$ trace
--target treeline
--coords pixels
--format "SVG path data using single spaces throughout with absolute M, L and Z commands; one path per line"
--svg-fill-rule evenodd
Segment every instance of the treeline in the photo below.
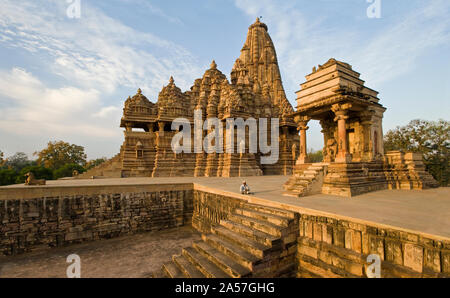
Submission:
M 25 153 L 19 152 L 9 157 L 5 157 L 3 152 L 0 150 L 0 185 L 20 184 L 25 182 L 25 174 L 29 172 L 33 173 L 37 179 L 54 180 L 65 177 L 71 177 L 75 169 L 80 174 L 106 161 L 106 157 L 93 160 L 87 161 L 87 156 L 84 151 L 84 147 L 60 141 L 48 143 L 47 147 L 40 151 L 35 152 L 33 155 L 37 157 L 35 160 L 30 160 Z

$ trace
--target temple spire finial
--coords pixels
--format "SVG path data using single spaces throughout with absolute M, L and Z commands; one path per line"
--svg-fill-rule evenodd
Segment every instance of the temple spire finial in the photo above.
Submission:
M 169 80 L 169 84 L 174 84 L 174 80 L 172 75 Z
M 212 60 L 210 67 L 210 69 L 217 69 L 217 65 L 215 61 L 216 60 Z
M 137 90 L 137 94 L 142 94 L 142 90 L 140 88 Z

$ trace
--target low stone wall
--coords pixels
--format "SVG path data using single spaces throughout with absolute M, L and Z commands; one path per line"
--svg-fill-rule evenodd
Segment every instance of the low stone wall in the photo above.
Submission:
M 379 255 L 381 260 L 381 277 L 388 278 L 446 277 L 450 277 L 450 241 L 437 239 L 436 237 L 406 232 L 398 229 L 377 227 L 372 225 L 320 216 L 314 216 L 303 214 L 300 219 L 300 225 L 298 243 L 297 266 L 298 264 L 297 277 L 366 277 L 366 270 L 369 264 L 367 258 L 371 254 Z
M 193 189 L 192 184 L 180 184 L 176 185 L 130 185 L 108 186 L 64 187 L 36 187 L 25 189 L 3 189 L 0 195 L 0 252 L 7 255 L 22 253 L 34 249 L 39 246 L 52 247 L 142 232 L 172 228 L 190 224 L 193 210 Z
M 216 193 L 198 190 L 194 190 L 192 226 L 200 232 L 205 233 L 210 233 L 212 226 L 219 224 L 220 220 L 224 220 L 228 219 L 228 215 L 232 214 L 234 210 L 243 206 L 245 201 L 241 199 Z

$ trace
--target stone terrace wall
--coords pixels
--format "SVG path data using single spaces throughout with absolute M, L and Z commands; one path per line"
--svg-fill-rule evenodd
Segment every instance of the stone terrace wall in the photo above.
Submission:
M 354 219 L 342 219 L 337 215 L 318 216 L 311 212 L 288 207 L 278 206 L 272 201 L 269 206 L 296 212 L 299 216 L 298 225 L 298 235 L 296 246 L 296 277 L 324 277 L 328 278 L 343 277 L 366 277 L 366 268 L 370 265 L 367 261 L 367 257 L 372 254 L 379 254 L 381 261 L 381 277 L 388 278 L 406 277 L 410 278 L 427 277 L 450 277 L 450 240 L 440 237 L 412 232 L 398 228 L 366 222 Z M 221 192 L 217 193 L 194 189 L 194 207 L 193 224 L 200 232 L 208 232 L 211 226 L 216 224 L 222 219 L 228 219 L 228 215 L 236 209 L 244 207 L 247 202 L 234 195 Z M 265 200 L 259 199 L 254 200 L 248 197 L 250 203 L 266 205 Z
M 36 187 L 25 189 L 3 189 L 0 194 L 0 252 L 7 255 L 16 254 L 31 250 L 39 246 L 48 246 L 52 247 L 142 232 L 172 228 L 190 224 L 193 210 L 193 184 L 179 184 L 177 185 L 139 185 L 68 187 Z
M 209 233 L 213 225 L 218 225 L 221 219 L 226 220 L 228 217 L 235 209 L 240 208 L 245 204 L 245 201 L 241 199 L 219 194 L 207 192 L 206 191 L 194 190 L 192 226 L 199 231 L 205 233 Z
M 442 240 L 429 236 L 416 234 L 395 229 L 381 228 L 366 224 L 361 224 L 345 220 L 339 220 L 327 217 L 306 215 L 302 214 L 300 221 L 300 234 L 298 240 L 298 251 L 297 258 L 298 266 L 297 277 L 366 277 L 367 255 L 378 254 L 381 259 L 381 276 L 386 278 L 395 277 L 450 277 L 450 241 Z

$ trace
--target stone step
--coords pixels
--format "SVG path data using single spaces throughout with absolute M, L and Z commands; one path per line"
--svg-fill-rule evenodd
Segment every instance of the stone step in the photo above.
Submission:
M 182 255 L 178 256 L 173 256 L 173 260 L 174 262 L 183 273 L 185 277 L 190 278 L 204 278 L 205 276 L 188 260 Z
M 306 170 L 302 173 L 306 176 L 316 176 L 318 173 L 318 171 L 309 169 L 307 170 Z
M 221 238 L 219 236 L 212 234 L 204 235 L 203 234 L 202 238 L 208 245 L 220 251 L 224 254 L 228 256 L 241 265 L 251 270 L 254 264 L 260 260 L 260 259 L 246 250 L 239 246 Z
M 245 204 L 245 208 L 261 212 L 272 214 L 280 216 L 287 218 L 294 219 L 295 217 L 295 213 L 290 211 L 285 210 L 272 207 L 265 206 L 253 204 Z
M 238 214 L 230 214 L 228 218 L 228 220 L 241 224 L 260 231 L 277 237 L 281 237 L 282 235 L 282 231 L 285 227 L 275 225 L 271 223 L 266 221 L 253 218 Z
M 241 224 L 234 222 L 226 220 L 221 220 L 219 224 L 228 229 L 236 232 L 246 237 L 256 241 L 262 244 L 272 247 L 276 246 L 282 243 L 281 238 L 253 229 Z
M 261 259 L 266 255 L 270 249 L 270 247 L 257 242 L 243 236 L 235 232 L 229 230 L 223 227 L 217 226 L 219 227 L 212 227 L 212 232 L 219 237 L 227 241 L 239 246 L 248 252 Z
M 169 262 L 165 264 L 164 264 L 162 268 L 163 271 L 167 277 L 172 278 L 185 278 L 185 277 L 182 272 L 174 262 Z
M 156 271 L 151 274 L 151 278 L 168 278 L 168 277 L 164 271 L 162 270 L 164 269 L 161 269 Z
M 224 248 L 220 242 L 216 236 L 209 234 L 207 238 L 205 234 L 203 238 L 207 241 L 198 241 L 193 244 L 194 248 L 206 257 L 218 267 L 226 273 L 230 278 L 230 276 L 236 278 L 247 277 L 251 275 L 251 269 L 242 265 L 242 264 L 237 261 L 237 258 L 231 257 L 227 255 L 220 250 L 212 246 L 213 242 L 219 245 Z M 215 236 L 217 239 L 214 239 Z
M 292 190 L 288 191 L 282 192 L 283 197 L 284 196 L 297 198 L 299 197 L 299 193 L 294 191 L 295 190 Z
M 306 187 L 313 182 L 310 182 L 312 181 L 302 179 L 298 179 L 294 181 L 289 185 L 287 186 L 299 187 L 297 186 Z
M 292 196 L 297 198 L 303 195 L 307 190 L 305 189 L 300 189 L 302 190 L 298 189 L 300 190 L 292 189 L 294 190 L 289 190 L 289 192 L 286 193 L 287 196 Z M 289 195 L 289 193 L 290 191 L 291 195 Z M 283 194 L 284 196 L 284 193 Z
M 187 247 L 182 250 L 182 254 L 202 272 L 206 277 L 211 278 L 227 278 L 231 277 L 227 274 L 212 262 L 193 247 Z
M 282 227 L 288 227 L 290 220 L 289 218 L 281 217 L 277 215 L 270 214 L 258 211 L 243 208 L 235 209 L 235 213 L 241 215 L 256 219 L 263 221 L 266 221 L 274 225 Z
M 308 166 L 308 170 L 315 170 L 320 171 L 324 169 L 324 166 L 318 165 L 313 165 L 309 167 Z

